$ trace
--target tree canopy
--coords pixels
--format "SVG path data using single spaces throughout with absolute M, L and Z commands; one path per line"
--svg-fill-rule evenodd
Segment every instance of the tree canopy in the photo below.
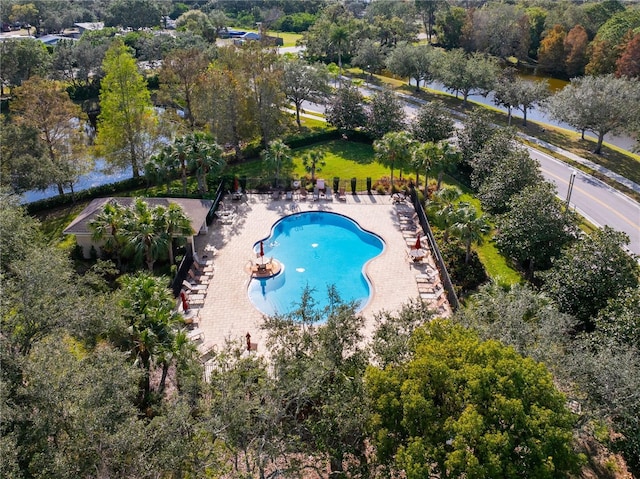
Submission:
M 436 474 L 442 477 L 468 477 L 479 478 L 532 476 L 554 478 L 576 470 L 580 460 L 571 448 L 573 416 L 566 408 L 564 396 L 554 388 L 550 374 L 543 365 L 521 355 L 495 341 L 481 341 L 475 333 L 444 321 L 434 320 L 414 332 L 410 343 L 411 359 L 402 365 L 390 365 L 383 369 L 369 367 L 365 377 L 367 390 L 373 405 L 372 427 L 379 457 L 384 464 L 391 464 L 405 471 L 407 478 L 423 478 Z

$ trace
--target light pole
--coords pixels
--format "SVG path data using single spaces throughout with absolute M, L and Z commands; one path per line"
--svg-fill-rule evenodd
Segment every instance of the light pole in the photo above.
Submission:
M 568 212 L 570 205 L 570 201 L 577 173 L 575 170 L 572 170 L 568 186 L 568 190 L 566 200 L 566 208 Z

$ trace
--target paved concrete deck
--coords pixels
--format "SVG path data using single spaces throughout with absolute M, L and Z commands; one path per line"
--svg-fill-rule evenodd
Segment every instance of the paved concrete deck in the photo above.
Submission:
M 393 205 L 390 196 L 366 195 L 347 195 L 346 202 L 335 199 L 315 201 L 272 200 L 270 195 L 249 194 L 246 201 L 238 202 L 225 201 L 226 209 L 233 208 L 236 213 L 234 219 L 215 220 L 206 235 L 196 237 L 196 249 L 201 258 L 205 256 L 214 260 L 214 275 L 210 278 L 203 306 L 198 311 L 199 348 L 202 353 L 221 345 L 228 339 L 245 341 L 245 334 L 251 333 L 251 343 L 256 343 L 258 352 L 264 351 L 264 338 L 260 326 L 263 316 L 250 302 L 247 292 L 250 276 L 248 266 L 255 257 L 253 246 L 255 242 L 269 235 L 273 224 L 280 218 L 298 211 L 329 211 L 346 215 L 359 223 L 361 227 L 377 234 L 385 241 L 386 247 L 382 254 L 368 264 L 366 271 L 373 286 L 373 298 L 361 312 L 366 320 L 365 336 L 369 336 L 373 332 L 375 314 L 383 310 L 395 311 L 409 300 L 420 296 L 419 283 L 424 282 L 424 270 L 411 263 L 407 254 L 408 245 L 415 243 L 415 234 L 400 228 L 405 220 L 398 213 L 402 209 L 412 208 L 408 205 Z M 216 252 L 211 253 L 212 245 Z

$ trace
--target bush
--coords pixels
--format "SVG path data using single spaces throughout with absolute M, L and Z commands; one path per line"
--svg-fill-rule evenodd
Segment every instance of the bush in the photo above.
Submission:
M 113 196 L 114 194 L 128 191 L 146 186 L 146 180 L 143 176 L 136 178 L 132 178 L 109 184 L 102 185 L 77 192 L 73 195 L 69 194 L 59 195 L 54 197 L 36 201 L 28 204 L 27 209 L 28 213 L 32 214 L 54 208 L 69 205 L 78 201 L 89 200 L 99 197 L 109 196 Z
M 292 149 L 300 148 L 322 142 L 339 139 L 341 136 L 338 130 L 334 129 L 319 132 L 315 132 L 308 134 L 300 134 L 292 135 L 284 139 L 284 143 Z
M 450 238 L 448 242 L 444 244 L 442 232 L 438 231 L 434 231 L 434 235 L 452 282 L 458 296 L 462 297 L 475 290 L 482 284 L 488 280 L 487 274 L 476 252 L 472 251 L 469 263 L 465 263 L 466 251 L 464 245 L 458 240 L 454 238 Z
M 310 13 L 304 12 L 299 12 L 283 16 L 274 23 L 273 28 L 278 31 L 300 33 L 308 30 L 309 27 L 315 22 L 316 16 Z

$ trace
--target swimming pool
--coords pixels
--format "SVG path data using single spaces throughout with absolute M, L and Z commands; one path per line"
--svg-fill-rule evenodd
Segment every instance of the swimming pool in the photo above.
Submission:
M 364 272 L 366 263 L 380 254 L 384 249 L 384 243 L 380 237 L 364 230 L 354 221 L 343 215 L 327 212 L 302 212 L 285 217 L 274 224 L 270 236 L 263 240 L 264 259 L 273 258 L 282 265 L 281 272 L 270 278 L 255 278 L 250 281 L 248 292 L 249 298 L 256 308 L 266 315 L 287 314 L 299 304 L 305 287 L 312 289 L 317 306 L 321 308 L 329 304 L 327 289 L 333 284 L 344 302 L 354 301 L 359 304 L 358 311 L 365 307 L 371 296 L 371 286 Z M 254 246 L 256 253 L 260 248 L 260 240 Z

